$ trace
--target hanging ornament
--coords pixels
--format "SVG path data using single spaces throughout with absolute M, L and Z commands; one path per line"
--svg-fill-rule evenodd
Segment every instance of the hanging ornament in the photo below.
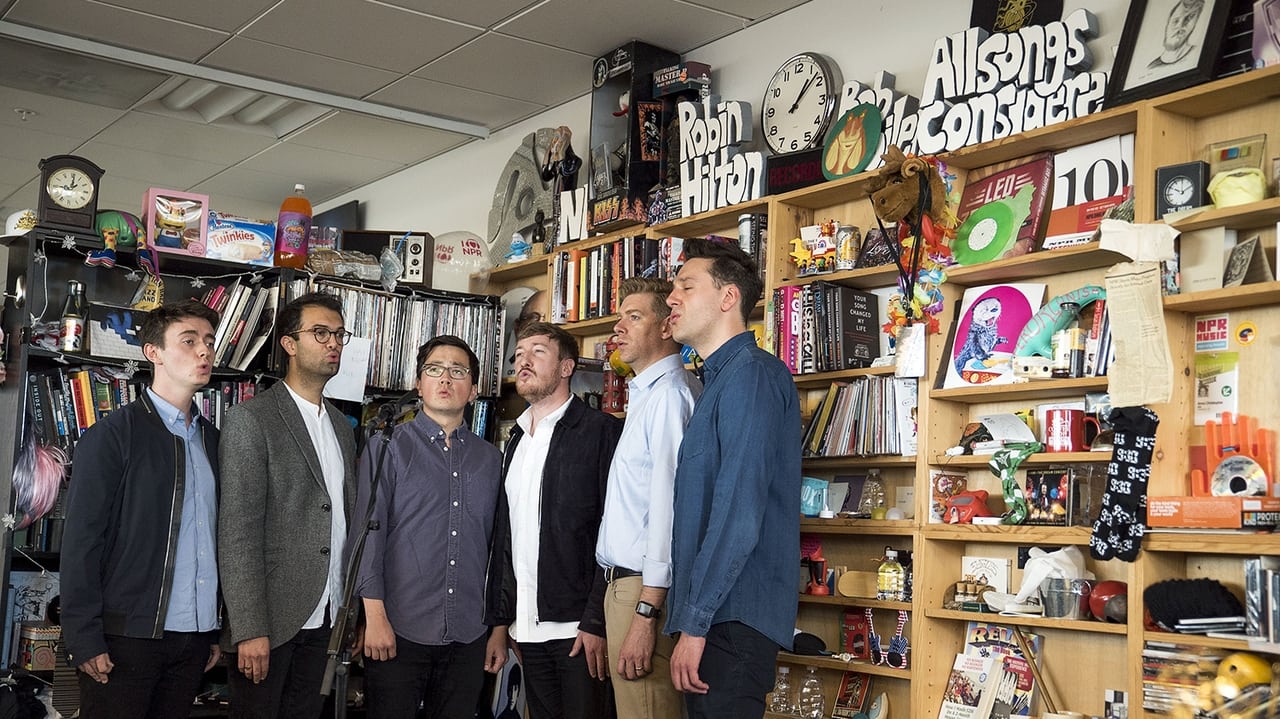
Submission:
M 190 284 L 191 288 L 196 289 L 200 289 L 204 287 L 206 283 L 203 278 L 199 277 L 195 277 L 191 279 Z

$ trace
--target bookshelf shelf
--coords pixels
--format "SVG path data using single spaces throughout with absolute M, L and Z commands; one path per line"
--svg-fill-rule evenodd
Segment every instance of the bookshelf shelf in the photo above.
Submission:
M 1156 552 L 1211 554 L 1246 555 L 1280 554 L 1280 535 L 1262 532 L 1236 531 L 1170 531 L 1148 530 L 1143 539 L 1143 547 L 1149 551 Z
M 937 400 L 949 400 L 974 404 L 1005 401 L 1023 401 L 1082 395 L 1087 392 L 1106 391 L 1109 379 L 1105 376 L 1050 380 L 990 386 L 966 387 L 930 390 L 930 398 Z
M 828 519 L 801 518 L 801 532 L 813 532 L 831 534 L 885 536 L 912 536 L 918 527 L 913 520 L 880 520 L 841 518 Z
M 860 289 L 870 289 L 895 285 L 898 279 L 898 274 L 895 264 L 877 266 L 824 274 L 801 277 L 782 277 L 780 285 L 801 286 L 810 284 L 816 281 L 823 281 Z
M 823 457 L 808 457 L 803 459 L 802 464 L 804 469 L 809 470 L 866 468 L 892 466 L 914 466 L 916 462 L 916 456 L 877 455 L 875 456 L 845 456 Z
M 889 366 L 854 369 L 796 375 L 792 376 L 797 388 L 802 390 L 811 389 L 826 389 L 832 382 L 843 381 L 856 377 L 871 376 L 889 376 L 894 374 L 895 368 L 891 365 Z
M 1136 132 L 1138 120 L 1138 110 L 1134 105 L 1099 112 L 974 146 L 963 148 L 947 154 L 946 163 L 957 168 L 975 169 L 1045 151 L 1057 151 L 1120 134 Z
M 1280 67 L 1272 66 L 1217 81 L 1208 86 L 1193 87 L 1156 98 L 1150 101 L 1151 107 L 1156 110 L 1192 118 L 1209 118 L 1234 110 L 1251 108 L 1266 99 L 1280 95 Z
M 1058 618 L 1010 616 L 987 612 L 974 612 L 931 608 L 925 610 L 925 615 L 930 618 L 963 621 L 978 621 L 999 624 L 1115 635 L 1127 635 L 1127 628 L 1126 624 L 1108 623 L 1092 620 L 1074 620 Z
M 1164 301 L 1165 310 L 1189 313 L 1238 309 L 1280 303 L 1280 281 L 1267 282 L 1184 294 L 1165 296 Z
M 1043 452 L 1030 455 L 1020 466 L 1087 463 L 1104 463 L 1110 460 L 1110 452 Z M 986 468 L 992 455 L 964 455 L 952 457 L 940 454 L 931 459 L 931 465 L 942 469 L 953 468 Z
M 1269 198 L 1260 201 L 1221 208 L 1212 207 L 1180 219 L 1175 220 L 1170 224 L 1181 232 L 1218 227 L 1225 227 L 1229 229 L 1244 230 L 1274 223 L 1280 219 L 1280 198 Z
M 802 594 L 798 598 L 799 603 L 845 607 L 857 607 L 895 611 L 912 611 L 912 605 L 908 602 L 883 601 L 869 598 L 836 596 L 818 596 Z
M 618 315 L 613 314 L 594 318 L 576 322 L 572 322 L 561 325 L 566 331 L 575 336 L 586 336 L 611 333 L 613 325 L 618 321 Z
M 543 254 L 518 262 L 506 264 L 496 267 L 489 271 L 489 283 L 507 283 L 515 280 L 542 275 L 547 273 L 550 255 Z
M 733 226 L 736 237 L 736 220 L 738 215 L 748 213 L 766 213 L 770 202 L 766 197 L 761 199 L 729 206 L 656 225 L 649 228 L 648 237 L 659 238 L 667 236 L 674 236 L 686 238 L 700 236 L 717 231 L 724 232 L 727 227 Z
M 923 528 L 925 539 L 962 542 L 1062 545 L 1088 546 L 1092 530 L 1088 527 L 1061 527 L 1030 525 L 1008 526 L 1004 525 L 938 524 L 928 524 Z
M 799 655 L 784 651 L 777 654 L 777 662 L 785 664 L 803 666 L 812 666 L 823 669 L 831 669 L 841 671 L 854 671 L 876 676 L 909 680 L 911 676 L 911 669 L 896 669 L 881 665 L 877 665 L 864 661 L 843 661 L 830 657 L 803 655 Z
M 967 266 L 953 266 L 947 270 L 947 284 L 967 286 L 996 282 L 1009 282 L 1104 267 L 1129 260 L 1124 255 L 1100 248 L 1100 243 L 1092 242 L 1085 244 L 1051 250 L 1035 252 L 1026 255 Z
M 870 195 L 872 182 L 878 175 L 878 170 L 871 170 L 847 177 L 791 191 L 776 196 L 776 201 L 781 205 L 812 210 L 818 210 L 838 204 L 858 201 L 866 198 Z
M 1232 651 L 1251 651 L 1250 641 L 1218 638 L 1192 634 L 1186 634 L 1145 630 L 1143 634 L 1143 641 L 1149 641 L 1167 643 L 1174 643 L 1183 645 L 1221 649 Z M 1272 652 L 1280 651 L 1280 647 L 1276 647 Z

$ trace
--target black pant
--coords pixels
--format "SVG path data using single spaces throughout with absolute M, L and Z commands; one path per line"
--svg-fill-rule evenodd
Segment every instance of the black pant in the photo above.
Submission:
M 228 662 L 230 697 L 230 716 L 234 719 L 316 719 L 322 713 L 324 698 L 320 692 L 327 660 L 327 651 L 330 632 L 327 622 L 323 628 L 300 630 L 293 638 L 270 651 L 266 679 L 256 685 L 240 671 L 235 657 L 231 657 Z
M 707 694 L 685 694 L 689 719 L 759 719 L 765 712 L 765 697 L 772 690 L 778 645 L 751 627 L 738 622 L 726 622 L 713 625 L 710 629 L 699 668 L 699 678 L 710 687 Z
M 189 716 L 213 645 L 217 644 L 217 632 L 194 633 L 165 631 L 161 639 L 133 638 L 109 635 L 105 636 L 109 656 L 114 665 L 106 684 L 102 684 L 79 672 L 80 714 L 84 719 L 126 717 L 145 719 L 166 719 Z
M 565 639 L 538 643 L 519 643 L 530 719 L 597 719 L 614 715 L 612 698 L 608 683 L 591 677 L 586 665 L 585 650 L 573 657 L 569 656 L 575 640 Z
M 472 719 L 475 715 L 478 699 L 484 680 L 484 666 L 487 634 L 470 643 L 455 643 L 439 646 L 418 644 L 396 635 L 396 657 L 388 661 L 364 660 L 369 719 L 415 719 L 420 703 L 425 701 L 425 717 L 447 719 Z

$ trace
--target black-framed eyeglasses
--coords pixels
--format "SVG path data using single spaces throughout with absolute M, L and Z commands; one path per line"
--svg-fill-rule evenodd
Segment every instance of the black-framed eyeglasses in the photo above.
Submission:
M 462 380 L 467 378 L 470 374 L 470 369 L 462 366 L 448 366 L 436 364 L 426 364 L 421 368 L 420 372 L 430 377 L 437 378 L 442 376 L 447 371 L 451 378 L 457 380 Z
M 317 342 L 321 344 L 326 344 L 332 337 L 336 338 L 339 345 L 346 345 L 353 336 L 353 333 L 345 329 L 334 330 L 323 326 L 315 326 L 307 329 L 303 329 L 288 333 L 289 335 L 300 336 L 302 333 L 309 332 L 313 335 Z

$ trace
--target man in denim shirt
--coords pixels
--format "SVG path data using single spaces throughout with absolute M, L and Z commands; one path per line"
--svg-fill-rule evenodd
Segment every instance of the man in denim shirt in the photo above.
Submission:
M 674 687 L 685 693 L 689 717 L 763 717 L 778 647 L 791 647 L 796 612 L 801 472 L 801 426 L 797 392 L 788 371 L 776 357 L 758 348 L 746 323 L 763 289 L 756 265 L 737 246 L 690 239 L 684 244 L 687 260 L 679 272 L 668 300 L 674 339 L 692 346 L 704 360 L 704 389 L 687 426 L 677 465 L 673 538 L 673 580 L 668 597 L 670 616 L 665 631 L 680 634 L 670 662 Z

